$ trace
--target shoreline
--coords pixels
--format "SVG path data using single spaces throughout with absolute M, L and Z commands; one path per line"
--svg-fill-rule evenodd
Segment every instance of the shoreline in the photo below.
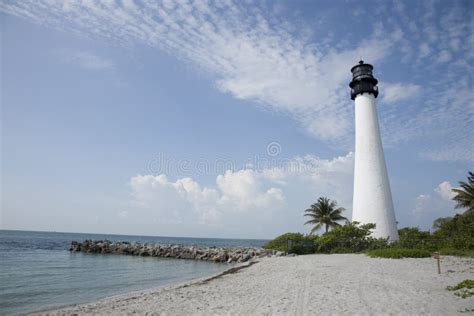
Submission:
M 61 312 L 60 311 L 93 303 L 98 303 L 102 301 L 106 301 L 126 299 L 140 295 L 146 295 L 156 291 L 169 290 L 184 288 L 194 285 L 202 284 L 216 279 L 228 274 L 234 273 L 242 269 L 244 269 L 258 263 L 259 261 L 254 259 L 243 263 L 235 263 L 226 270 L 203 277 L 195 278 L 186 281 L 182 281 L 172 284 L 168 284 L 164 285 L 141 290 L 131 291 L 126 293 L 113 295 L 104 297 L 93 301 L 80 303 L 68 304 L 63 305 L 51 308 L 45 308 L 26 313 L 26 315 L 42 315 Z M 214 263 L 217 264 L 227 264 L 225 263 Z
M 320 313 L 351 314 L 355 313 L 370 314 L 386 313 L 403 314 L 450 314 L 462 311 L 474 311 L 474 297 L 463 299 L 446 290 L 446 286 L 456 284 L 465 279 L 472 279 L 474 275 L 474 260 L 470 258 L 442 257 L 443 274 L 437 275 L 433 258 L 413 259 L 374 259 L 361 254 L 326 254 L 291 257 L 267 257 L 246 262 L 210 276 L 191 280 L 177 284 L 108 297 L 91 303 L 70 305 L 58 308 L 33 312 L 32 315 L 55 314 L 67 315 L 92 313 L 97 314 L 161 313 L 174 315 L 190 313 L 195 314 L 294 314 L 298 315 Z

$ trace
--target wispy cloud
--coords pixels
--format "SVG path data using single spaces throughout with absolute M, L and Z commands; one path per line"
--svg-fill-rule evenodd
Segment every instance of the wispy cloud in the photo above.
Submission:
M 470 161 L 474 160 L 474 146 L 464 146 L 464 144 L 473 141 L 471 135 L 466 135 L 465 139 L 461 139 L 459 143 L 455 143 L 451 145 L 446 145 L 441 149 L 423 150 L 418 154 L 423 158 L 434 161 Z
M 91 52 L 87 51 L 78 51 L 62 50 L 59 55 L 62 61 L 80 66 L 80 67 L 91 70 L 106 70 L 113 69 L 115 65 L 111 60 L 97 55 Z
M 403 37 L 399 40 L 407 46 L 395 45 L 392 51 L 404 65 L 400 67 L 406 71 L 405 76 L 423 83 L 420 88 L 410 88 L 419 97 L 393 101 L 407 103 L 404 111 L 395 110 L 388 107 L 381 107 L 382 127 L 387 143 L 392 144 L 410 143 L 417 147 L 419 156 L 425 159 L 440 161 L 474 161 L 474 136 L 470 131 L 474 123 L 474 92 L 472 84 L 472 73 L 474 73 L 474 34 L 472 30 L 472 14 L 474 7 L 474 2 L 452 1 L 448 6 L 446 2 L 424 1 L 420 5 L 400 7 L 396 10 L 390 11 L 390 1 L 381 5 L 378 18 L 383 21 L 383 28 L 388 31 L 401 30 Z M 397 97 L 397 90 L 403 90 L 401 84 L 382 89 L 382 100 L 390 101 L 390 95 Z
M 381 98 L 382 102 L 389 103 L 393 103 L 398 102 L 404 100 L 410 99 L 419 94 L 421 90 L 421 86 L 414 84 L 405 84 L 397 83 L 393 84 L 385 83 L 380 85 L 381 94 Z
M 125 46 L 146 45 L 160 49 L 210 75 L 219 90 L 240 99 L 253 101 L 268 109 L 286 114 L 299 121 L 308 133 L 331 144 L 345 148 L 353 146 L 353 106 L 348 97 L 347 82 L 350 76 L 348 70 L 360 56 L 377 65 L 395 55 L 409 70 L 403 84 L 395 82 L 386 85 L 381 94 L 382 101 L 389 103 L 406 102 L 418 97 L 401 111 L 393 109 L 399 107 L 380 107 L 380 113 L 384 142 L 391 144 L 418 142 L 422 157 L 429 158 L 437 156 L 429 153 L 443 152 L 443 160 L 474 160 L 466 148 L 473 143 L 472 136 L 465 134 L 473 124 L 474 100 L 471 75 L 474 71 L 474 37 L 468 11 L 473 5 L 455 1 L 449 8 L 439 8 L 443 3 L 425 1 L 414 7 L 399 1 L 378 3 L 375 12 L 379 15 L 372 34 L 364 34 L 365 40 L 346 42 L 330 34 L 326 37 L 313 39 L 311 26 L 300 23 L 297 28 L 263 4 L 246 5 L 242 2 L 226 1 L 209 2 L 197 1 L 192 4 L 186 1 L 143 1 L 139 3 L 131 0 L 121 2 L 109 1 L 26 1 L 0 2 L 0 10 L 53 28 L 71 31 Z M 90 67 L 105 67 L 107 63 L 91 60 L 90 55 L 77 58 Z
M 237 98 L 254 101 L 270 109 L 287 114 L 299 121 L 313 135 L 326 141 L 347 140 L 352 128 L 351 108 L 347 93 L 348 70 L 361 55 L 375 63 L 387 54 L 391 42 L 380 35 L 373 35 L 356 46 L 335 50 L 326 45 L 319 46 L 308 39 L 309 30 L 299 29 L 297 33 L 289 23 L 269 14 L 258 6 L 245 6 L 232 1 L 209 3 L 200 0 L 192 5 L 184 1 L 165 1 L 159 4 L 153 1 L 145 1 L 139 6 L 132 1 L 125 1 L 121 4 L 114 2 L 77 2 L 51 1 L 47 4 L 34 1 L 2 3 L 1 10 L 56 28 L 76 31 L 90 36 L 104 38 L 124 45 L 145 44 L 165 50 L 184 61 L 191 63 L 202 70 L 213 75 L 218 89 Z

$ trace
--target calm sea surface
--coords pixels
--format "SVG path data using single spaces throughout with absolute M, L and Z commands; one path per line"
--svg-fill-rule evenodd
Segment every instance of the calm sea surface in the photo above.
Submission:
M 67 251 L 72 240 L 81 241 L 87 239 L 107 239 L 113 241 L 145 242 L 207 246 L 223 246 L 230 247 L 251 246 L 260 247 L 266 240 L 211 239 L 205 238 L 156 237 L 114 235 L 106 235 L 16 231 L 0 230 L 0 314 L 18 314 L 76 303 L 90 302 L 104 297 L 176 283 L 217 273 L 226 269 L 228 265 L 190 260 L 181 260 L 164 258 L 74 253 Z

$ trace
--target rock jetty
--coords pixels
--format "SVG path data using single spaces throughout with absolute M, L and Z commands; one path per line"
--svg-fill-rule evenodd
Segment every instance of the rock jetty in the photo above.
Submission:
M 69 250 L 73 252 L 112 254 L 119 254 L 140 256 L 161 257 L 167 258 L 186 259 L 200 260 L 223 263 L 239 263 L 248 261 L 255 257 L 274 256 L 281 256 L 285 255 L 284 253 L 266 249 L 258 248 L 235 248 L 213 247 L 204 247 L 167 244 L 133 243 L 122 241 L 113 242 L 108 240 L 86 240 L 82 242 L 72 241 Z

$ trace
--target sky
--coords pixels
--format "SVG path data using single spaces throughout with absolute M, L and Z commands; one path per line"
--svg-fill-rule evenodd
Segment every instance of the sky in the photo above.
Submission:
M 429 230 L 435 218 L 456 215 L 451 190 L 474 169 L 474 87 L 474 1 L 158 1 L 7 1 L 0 1 L 1 49 L 1 193 L 0 229 L 176 236 L 237 238 L 272 238 L 287 231 L 308 233 L 311 227 L 304 225 L 303 212 L 322 195 L 330 198 L 346 209 L 345 216 L 351 218 L 354 153 L 354 105 L 349 93 L 350 69 L 361 58 L 374 65 L 374 75 L 379 81 L 378 113 L 398 226 L 415 226 Z

